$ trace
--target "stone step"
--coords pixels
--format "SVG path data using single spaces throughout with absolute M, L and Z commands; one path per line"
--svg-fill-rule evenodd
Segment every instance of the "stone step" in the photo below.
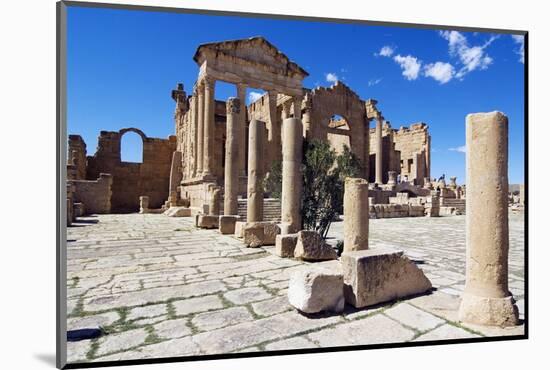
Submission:
M 264 221 L 280 221 L 281 209 L 281 205 L 279 199 L 267 198 L 264 201 L 264 207 L 263 211 L 265 216 L 263 217 Z M 241 218 L 246 218 L 247 208 L 247 199 L 238 199 L 238 213 Z

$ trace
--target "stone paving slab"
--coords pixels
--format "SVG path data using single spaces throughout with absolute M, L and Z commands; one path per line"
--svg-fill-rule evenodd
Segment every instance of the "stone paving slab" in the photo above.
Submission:
M 301 315 L 288 304 L 287 295 L 289 276 L 308 262 L 280 258 L 273 254 L 273 247 L 246 248 L 241 241 L 213 230 L 196 230 L 192 218 L 175 218 L 152 214 L 129 214 L 125 215 L 100 215 L 81 218 L 95 223 L 82 223 L 68 229 L 67 265 L 68 327 L 72 329 L 102 326 L 107 333 L 99 339 L 68 343 L 68 362 L 106 361 L 306 348 L 467 338 L 523 334 L 524 326 L 504 329 L 483 327 L 458 322 L 457 312 L 461 293 L 464 288 L 465 252 L 465 217 L 381 219 L 370 220 L 370 245 L 386 245 L 401 248 L 427 275 L 435 288 L 431 293 L 358 310 L 348 305 L 342 314 Z M 510 289 L 517 299 L 521 319 L 524 314 L 523 216 L 513 214 L 510 218 Z M 343 223 L 334 222 L 329 233 L 330 238 L 343 239 Z M 324 263 L 329 268 L 338 268 L 337 260 Z

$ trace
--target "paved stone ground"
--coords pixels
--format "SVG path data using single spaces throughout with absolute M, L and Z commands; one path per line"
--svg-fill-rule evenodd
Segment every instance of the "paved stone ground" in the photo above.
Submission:
M 481 327 L 457 322 L 458 297 L 464 286 L 465 250 L 465 217 L 383 219 L 370 221 L 371 245 L 392 245 L 402 248 L 425 272 L 436 289 L 430 294 L 361 310 L 347 307 L 343 315 L 320 315 L 304 316 L 289 307 L 286 296 L 289 275 L 305 263 L 273 256 L 273 247 L 253 249 L 245 248 L 240 241 L 211 230 L 195 230 L 191 218 L 172 218 L 161 215 L 102 215 L 83 218 L 74 226 L 68 228 L 68 329 L 101 326 L 108 334 L 97 339 L 68 343 L 68 362 L 118 360 L 273 350 L 479 337 L 523 334 L 523 325 L 509 329 Z M 524 286 L 523 263 L 523 215 L 510 215 L 510 289 L 517 299 L 522 319 Z M 330 236 L 342 238 L 343 223 L 334 223 Z

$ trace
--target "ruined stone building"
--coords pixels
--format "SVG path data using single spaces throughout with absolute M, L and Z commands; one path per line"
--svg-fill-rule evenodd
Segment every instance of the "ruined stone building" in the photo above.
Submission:
M 172 93 L 176 106 L 175 118 L 176 124 L 177 150 L 182 153 L 182 177 L 181 188 L 171 190 L 178 192 L 177 198 L 189 199 L 192 207 L 201 207 L 208 202 L 209 190 L 212 186 L 224 186 L 224 173 L 226 130 L 226 102 L 215 100 L 215 82 L 219 80 L 235 84 L 238 98 L 242 102 L 246 101 L 246 88 L 263 89 L 265 94 L 240 111 L 239 152 L 239 194 L 246 196 L 247 152 L 247 126 L 251 120 L 256 119 L 266 123 L 267 135 L 262 161 L 264 173 L 268 172 L 273 163 L 281 160 L 281 125 L 285 118 L 293 117 L 302 118 L 304 138 L 326 140 L 339 152 L 346 144 L 362 163 L 362 175 L 374 183 L 376 147 L 368 144 L 375 142 L 374 131 L 368 127 L 372 119 L 383 120 L 374 100 L 363 100 L 345 84 L 338 82 L 330 87 L 318 87 L 312 90 L 303 88 L 302 81 L 309 74 L 262 37 L 200 45 L 193 57 L 199 67 L 199 77 L 191 93 L 188 97 L 181 84 Z M 382 168 L 384 184 L 388 179 L 388 171 L 395 171 L 407 177 L 412 184 L 423 185 L 425 177 L 430 177 L 430 139 L 426 124 L 414 124 L 410 128 L 392 129 L 386 122 L 382 139 Z
M 88 209 L 102 213 L 111 212 L 138 212 L 140 195 L 148 197 L 148 206 L 152 209 L 173 205 L 189 205 L 198 211 L 205 211 L 214 187 L 224 187 L 227 129 L 228 103 L 215 99 L 216 80 L 234 84 L 240 106 L 236 108 L 237 145 L 238 193 L 243 198 L 247 198 L 248 128 L 252 119 L 265 122 L 267 138 L 263 144 L 260 167 L 267 174 L 274 162 L 282 160 L 282 121 L 287 118 L 301 118 L 303 125 L 303 136 L 307 139 L 327 140 L 338 153 L 346 144 L 362 163 L 361 176 L 373 184 L 387 184 L 392 171 L 408 179 L 409 184 L 421 186 L 430 174 L 430 138 L 427 124 L 419 123 L 396 130 L 385 120 L 373 99 L 364 100 L 345 84 L 338 82 L 329 87 L 304 88 L 302 81 L 309 74 L 261 36 L 246 39 L 203 44 L 198 47 L 193 58 L 199 68 L 198 78 L 189 94 L 181 83 L 171 92 L 175 103 L 175 135 L 166 139 L 150 138 L 137 128 L 125 128 L 119 131 L 100 131 L 96 153 L 88 157 L 86 145 L 79 135 L 69 135 L 68 178 L 72 185 L 71 197 L 75 203 L 89 204 Z M 138 133 L 143 142 L 143 163 L 129 163 L 121 160 L 120 151 L 121 138 L 128 132 Z M 247 88 L 265 90 L 264 95 L 247 106 L 243 105 L 246 100 Z M 375 121 L 380 133 L 370 126 L 370 121 Z M 96 208 L 92 203 L 103 204 Z
M 392 128 L 389 122 L 385 121 L 383 125 L 382 134 L 382 148 L 383 152 L 382 157 L 382 180 L 384 184 L 388 182 L 388 175 L 389 171 L 393 171 L 417 185 L 423 186 L 425 179 L 430 177 L 430 152 L 431 138 L 428 132 L 428 126 L 424 123 L 416 123 L 409 126 L 411 127 L 401 127 L 397 129 Z M 375 169 L 376 147 L 371 145 L 369 155 L 369 182 L 376 182 L 375 177 Z M 376 128 L 370 128 L 370 138 L 371 142 L 375 142 Z

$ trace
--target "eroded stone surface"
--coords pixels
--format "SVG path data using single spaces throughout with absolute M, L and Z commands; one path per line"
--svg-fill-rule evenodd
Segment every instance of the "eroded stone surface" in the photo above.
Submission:
M 293 257 L 308 261 L 315 261 L 332 260 L 338 258 L 337 254 L 321 237 L 316 231 L 304 231 L 306 230 L 298 232 L 298 237 Z
M 219 234 L 217 230 L 195 229 L 191 218 L 171 218 L 161 214 L 99 215 L 88 220 L 98 221 L 69 229 L 67 290 L 70 297 L 68 303 L 73 313 L 68 321 L 90 320 L 89 324 L 102 323 L 109 327 L 109 334 L 99 339 L 95 350 L 87 343 L 69 345 L 69 358 L 72 362 L 140 359 L 276 349 L 292 349 L 312 344 L 319 346 L 409 341 L 411 337 L 410 315 L 400 313 L 384 304 L 362 309 L 347 306 L 343 314 L 304 316 L 291 308 L 287 298 L 290 275 L 308 263 L 293 259 L 284 259 L 272 254 L 266 246 L 250 250 L 239 239 Z M 399 245 L 412 261 L 416 262 L 437 289 L 429 294 L 404 299 L 403 303 L 426 313 L 418 315 L 417 327 L 432 328 L 434 316 L 445 322 L 434 328 L 416 331 L 417 340 L 445 339 L 473 335 L 491 336 L 518 335 L 524 332 L 523 325 L 506 329 L 459 323 L 457 314 L 460 297 L 446 292 L 461 292 L 464 284 L 465 249 L 464 216 L 440 218 L 404 219 L 371 219 L 370 242 L 373 248 L 382 245 Z M 510 289 L 520 303 L 524 297 L 523 264 L 523 218 L 517 214 L 510 217 Z M 245 308 L 254 318 L 214 329 L 201 329 L 191 324 L 193 318 L 203 314 L 233 310 L 244 313 Z M 329 237 L 342 240 L 343 222 L 333 222 Z M 336 269 L 340 261 L 315 262 L 330 269 Z M 124 313 L 125 321 L 121 322 L 119 313 Z
M 323 311 L 342 312 L 344 308 L 344 295 L 343 291 L 344 285 L 343 278 L 343 274 L 326 269 L 317 267 L 309 267 L 293 273 L 290 278 L 288 294 L 289 303 L 301 312 L 308 313 L 317 313 Z

